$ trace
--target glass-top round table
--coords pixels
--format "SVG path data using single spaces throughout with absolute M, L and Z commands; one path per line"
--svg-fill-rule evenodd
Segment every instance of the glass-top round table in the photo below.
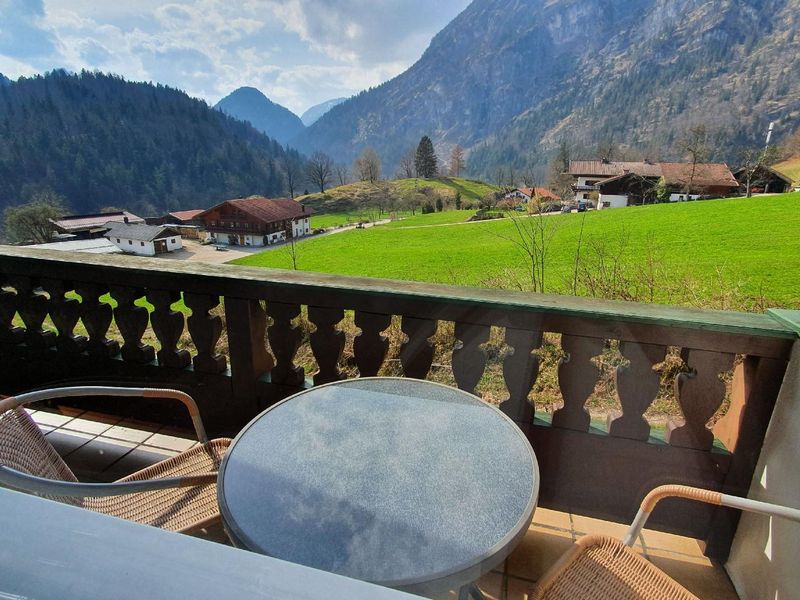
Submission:
M 433 594 L 467 585 L 502 562 L 524 535 L 532 519 L 538 492 L 538 467 L 531 446 L 519 428 L 500 411 L 472 395 L 447 386 L 419 380 L 395 378 L 362 378 L 324 385 L 301 392 L 263 411 L 240 432 L 226 453 L 219 473 L 218 500 L 226 529 L 236 545 L 285 560 L 419 594 Z

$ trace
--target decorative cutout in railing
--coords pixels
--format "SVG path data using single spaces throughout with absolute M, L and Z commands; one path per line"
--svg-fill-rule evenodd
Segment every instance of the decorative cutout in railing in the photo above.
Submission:
M 68 378 L 141 380 L 152 385 L 177 385 L 195 394 L 212 432 L 243 425 L 263 407 L 311 383 L 295 361 L 304 336 L 295 320 L 306 317 L 313 327 L 309 342 L 318 368 L 312 382 L 319 384 L 344 378 L 342 322 L 354 322 L 353 363 L 362 377 L 385 372 L 391 344 L 384 333 L 397 315 L 406 339 L 400 346 L 398 359 L 405 377 L 428 378 L 436 351 L 450 348 L 453 380 L 461 388 L 474 394 L 492 367 L 495 380 L 500 369 L 508 396 L 501 396 L 500 408 L 524 428 L 537 453 L 542 471 L 541 503 L 610 518 L 628 519 L 646 489 L 667 481 L 691 483 L 735 493 L 747 488 L 777 391 L 773 382 L 784 370 L 795 334 L 767 316 L 441 286 L 362 279 L 126 257 L 81 256 L 80 261 L 66 254 L 23 248 L 2 248 L 0 260 L 0 394 Z M 669 424 L 665 442 L 656 442 L 644 416 L 659 392 L 659 375 L 653 368 L 664 360 L 668 346 L 680 347 L 689 372 L 677 375 L 674 392 L 684 417 Z M 586 404 L 600 376 L 595 359 L 615 339 L 627 364 L 616 369 L 615 388 L 623 413 L 610 420 L 606 434 L 591 427 Z M 553 413 L 551 426 L 534 424 L 535 406 L 530 394 L 540 374 L 540 352 L 545 334 L 559 334 L 564 355 L 557 373 L 564 406 Z M 730 372 L 737 354 L 750 366 L 735 378 L 737 406 L 736 426 L 726 427 L 726 440 L 737 449 L 731 456 L 713 448 L 713 436 L 707 425 L 725 398 L 726 388 L 719 375 Z M 701 513 L 692 509 L 677 515 L 654 517 L 675 529 L 705 537 L 723 553 L 727 540 L 714 540 Z M 490 363 L 484 350 L 490 338 L 505 341 L 504 355 Z M 158 352 L 142 338 L 150 324 L 160 347 Z M 108 338 L 113 318 L 125 345 Z M 171 307 L 181 298 L 191 313 L 188 318 Z M 182 335 L 191 337 L 190 351 L 178 348 Z M 143 297 L 153 306 L 152 312 L 136 303 Z M 751 423 L 757 423 L 756 432 L 739 433 Z M 223 304 L 225 319 L 211 312 Z M 116 307 L 100 299 L 110 292 Z M 48 315 L 57 331 L 45 330 Z M 454 323 L 452 339 L 442 341 Z M 437 349 L 429 340 L 437 335 Z

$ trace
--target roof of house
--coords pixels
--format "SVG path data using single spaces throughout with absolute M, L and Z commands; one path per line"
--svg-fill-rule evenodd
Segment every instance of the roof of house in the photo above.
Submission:
M 784 181 L 789 184 L 792 184 L 792 179 L 780 172 L 768 166 L 764 165 L 760 165 L 757 170 L 763 170 L 780 179 Z M 733 172 L 734 177 L 738 178 L 745 173 L 745 167 L 742 167 Z
M 50 221 L 55 225 L 66 231 L 81 231 L 103 227 L 107 222 L 123 222 L 126 217 L 129 223 L 144 223 L 144 219 L 127 211 L 117 211 L 119 212 L 89 214 L 85 215 L 74 215 L 63 217 L 60 219 Z
M 693 165 L 689 163 L 659 163 L 665 184 L 675 186 L 684 186 L 691 182 L 694 188 L 713 187 L 739 187 L 739 184 L 725 163 L 700 163 Z
M 95 238 L 86 240 L 75 240 L 63 241 L 32 245 L 27 247 L 48 249 L 53 250 L 100 254 L 118 253 L 122 251 L 119 248 L 106 238 Z
M 307 216 L 315 213 L 310 207 L 306 207 L 300 203 L 290 199 L 269 199 L 259 196 L 252 196 L 247 198 L 228 200 L 212 207 L 199 214 L 196 218 L 202 218 L 212 211 L 224 205 L 229 204 L 257 219 L 267 223 Z
M 114 237 L 138 241 L 151 241 L 161 238 L 180 235 L 176 232 L 168 227 L 154 225 L 136 224 L 113 222 L 108 222 L 109 230 L 104 236 L 108 238 Z
M 655 163 L 643 161 L 634 162 L 630 161 L 577 160 L 571 160 L 569 164 L 569 174 L 576 176 L 582 175 L 587 176 L 611 177 L 625 174 L 629 172 L 643 176 L 661 177 L 661 172 L 660 163 Z
M 657 163 L 641 162 L 606 162 L 598 160 L 591 161 L 570 161 L 570 175 L 585 175 L 606 176 L 597 185 L 603 185 L 629 175 L 637 175 L 641 177 L 663 177 L 666 185 L 675 186 L 686 186 L 691 180 L 693 188 L 714 187 L 738 187 L 738 183 L 726 164 L 722 163 L 698 163 L 693 166 L 691 163 L 673 163 L 661 162 Z
M 524 187 L 517 190 L 529 197 L 534 197 L 534 195 L 544 198 L 558 199 L 558 196 L 549 190 L 545 188 L 541 187 L 529 188 L 531 187 Z
M 200 214 L 204 212 L 204 209 L 194 209 L 192 210 L 174 211 L 168 213 L 168 216 L 173 218 L 179 221 L 188 221 L 193 219 Z

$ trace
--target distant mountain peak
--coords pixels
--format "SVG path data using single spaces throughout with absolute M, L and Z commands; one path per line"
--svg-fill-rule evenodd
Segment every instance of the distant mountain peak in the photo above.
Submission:
M 5 74 L 0 73 L 0 86 L 7 85 L 9 85 L 13 82 L 8 78 L 4 75 Z
M 318 104 L 311 107 L 304 112 L 300 118 L 303 123 L 306 127 L 310 126 L 334 107 L 348 99 L 345 96 L 340 98 L 332 99 Z
M 250 122 L 253 127 L 283 144 L 287 143 L 304 130 L 304 126 L 300 118 L 288 109 L 270 100 L 263 92 L 253 87 L 246 86 L 238 88 L 222 99 L 216 104 L 215 108 L 236 119 Z

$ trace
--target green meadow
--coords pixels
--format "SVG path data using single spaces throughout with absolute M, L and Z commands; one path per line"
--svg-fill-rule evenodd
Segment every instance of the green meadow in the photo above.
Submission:
M 544 216 L 553 237 L 547 246 L 545 292 L 570 293 L 579 238 L 583 268 L 591 274 L 595 268 L 633 272 L 654 264 L 678 288 L 694 287 L 688 293 L 701 305 L 713 305 L 717 296 L 731 290 L 772 306 L 800 307 L 800 192 L 775 196 L 701 201 Z M 530 284 L 527 256 L 517 248 L 515 223 L 509 219 L 464 224 L 471 211 L 449 211 L 412 217 L 381 226 L 310 239 L 297 245 L 299 269 L 307 271 L 474 286 L 520 288 Z M 236 264 L 277 268 L 292 268 L 287 252 L 277 249 L 231 261 Z M 665 282 L 653 299 L 658 302 L 677 302 Z M 748 308 L 744 306 L 717 306 L 721 308 Z

